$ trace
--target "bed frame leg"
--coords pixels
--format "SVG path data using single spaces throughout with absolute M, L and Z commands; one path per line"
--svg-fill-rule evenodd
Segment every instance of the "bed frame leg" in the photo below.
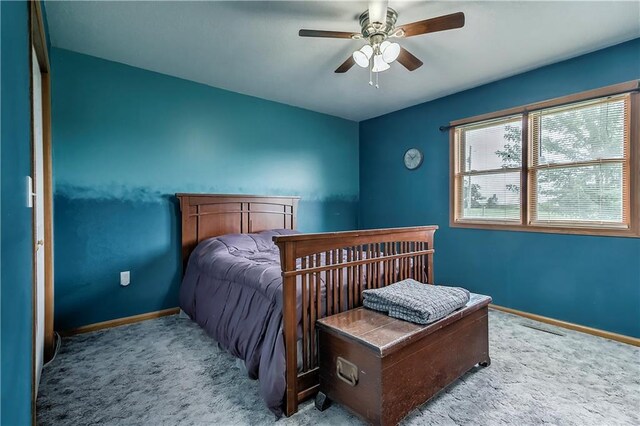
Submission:
M 331 404 L 331 400 L 327 397 L 327 395 L 322 392 L 318 392 L 315 399 L 315 406 L 319 411 L 323 411 L 327 409 Z
M 487 357 L 487 359 L 480 362 L 479 363 L 480 366 L 483 367 L 487 367 L 491 365 L 491 361 L 490 357 Z

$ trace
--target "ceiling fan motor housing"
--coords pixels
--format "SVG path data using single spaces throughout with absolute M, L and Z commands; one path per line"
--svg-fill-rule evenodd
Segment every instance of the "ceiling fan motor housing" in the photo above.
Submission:
M 369 17 L 369 11 L 367 10 L 361 14 L 359 19 L 362 37 L 370 40 L 371 44 L 378 44 L 385 40 L 394 30 L 398 15 L 396 11 L 391 8 L 387 8 L 386 23 L 374 22 L 370 22 Z

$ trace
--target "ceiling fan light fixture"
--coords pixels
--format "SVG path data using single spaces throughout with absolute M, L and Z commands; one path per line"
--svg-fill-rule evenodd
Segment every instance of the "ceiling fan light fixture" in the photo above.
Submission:
M 359 50 L 353 52 L 352 56 L 357 65 L 363 68 L 364 68 L 368 67 L 369 61 L 369 60 L 364 53 L 363 53 Z
M 381 51 L 383 60 L 388 64 L 392 63 L 394 61 L 398 58 L 401 49 L 399 43 L 390 43 L 386 41 L 381 44 Z M 384 43 L 388 43 L 387 45 L 383 47 Z
M 362 52 L 366 55 L 369 60 L 373 54 L 373 49 L 371 45 L 367 44 L 360 49 L 361 53 Z
M 384 61 L 382 55 L 375 55 L 374 58 L 373 63 L 372 72 L 382 72 L 388 70 L 390 67 L 390 65 Z
M 373 53 L 373 48 L 369 45 L 365 45 L 359 50 L 353 52 L 352 56 L 357 65 L 366 69 L 369 65 L 369 61 Z

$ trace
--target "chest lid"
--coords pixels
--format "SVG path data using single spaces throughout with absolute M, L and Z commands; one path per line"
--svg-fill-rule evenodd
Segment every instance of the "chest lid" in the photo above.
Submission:
M 454 322 L 488 305 L 492 301 L 489 296 L 473 294 L 466 306 L 435 322 L 427 325 L 421 325 L 393 318 L 385 314 L 361 307 L 317 320 L 318 327 L 322 330 L 334 333 L 358 342 L 368 347 L 382 357 L 387 355 Z

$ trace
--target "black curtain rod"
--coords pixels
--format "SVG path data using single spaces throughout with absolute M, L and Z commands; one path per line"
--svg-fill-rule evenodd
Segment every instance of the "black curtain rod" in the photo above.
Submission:
M 640 87 L 633 89 L 610 94 L 605 96 L 596 96 L 588 98 L 578 101 L 571 101 L 559 104 L 548 108 L 553 108 L 560 107 L 571 104 L 576 103 L 587 102 L 591 100 L 602 98 L 606 98 L 628 93 L 640 92 Z M 521 112 L 515 113 L 513 115 L 518 114 L 531 112 L 547 108 L 532 108 L 534 109 L 523 108 Z M 456 126 L 447 125 L 443 126 L 440 126 L 439 129 L 442 133 L 447 131 Z M 504 116 L 512 115 L 511 113 Z M 497 120 L 501 117 L 496 117 Z

